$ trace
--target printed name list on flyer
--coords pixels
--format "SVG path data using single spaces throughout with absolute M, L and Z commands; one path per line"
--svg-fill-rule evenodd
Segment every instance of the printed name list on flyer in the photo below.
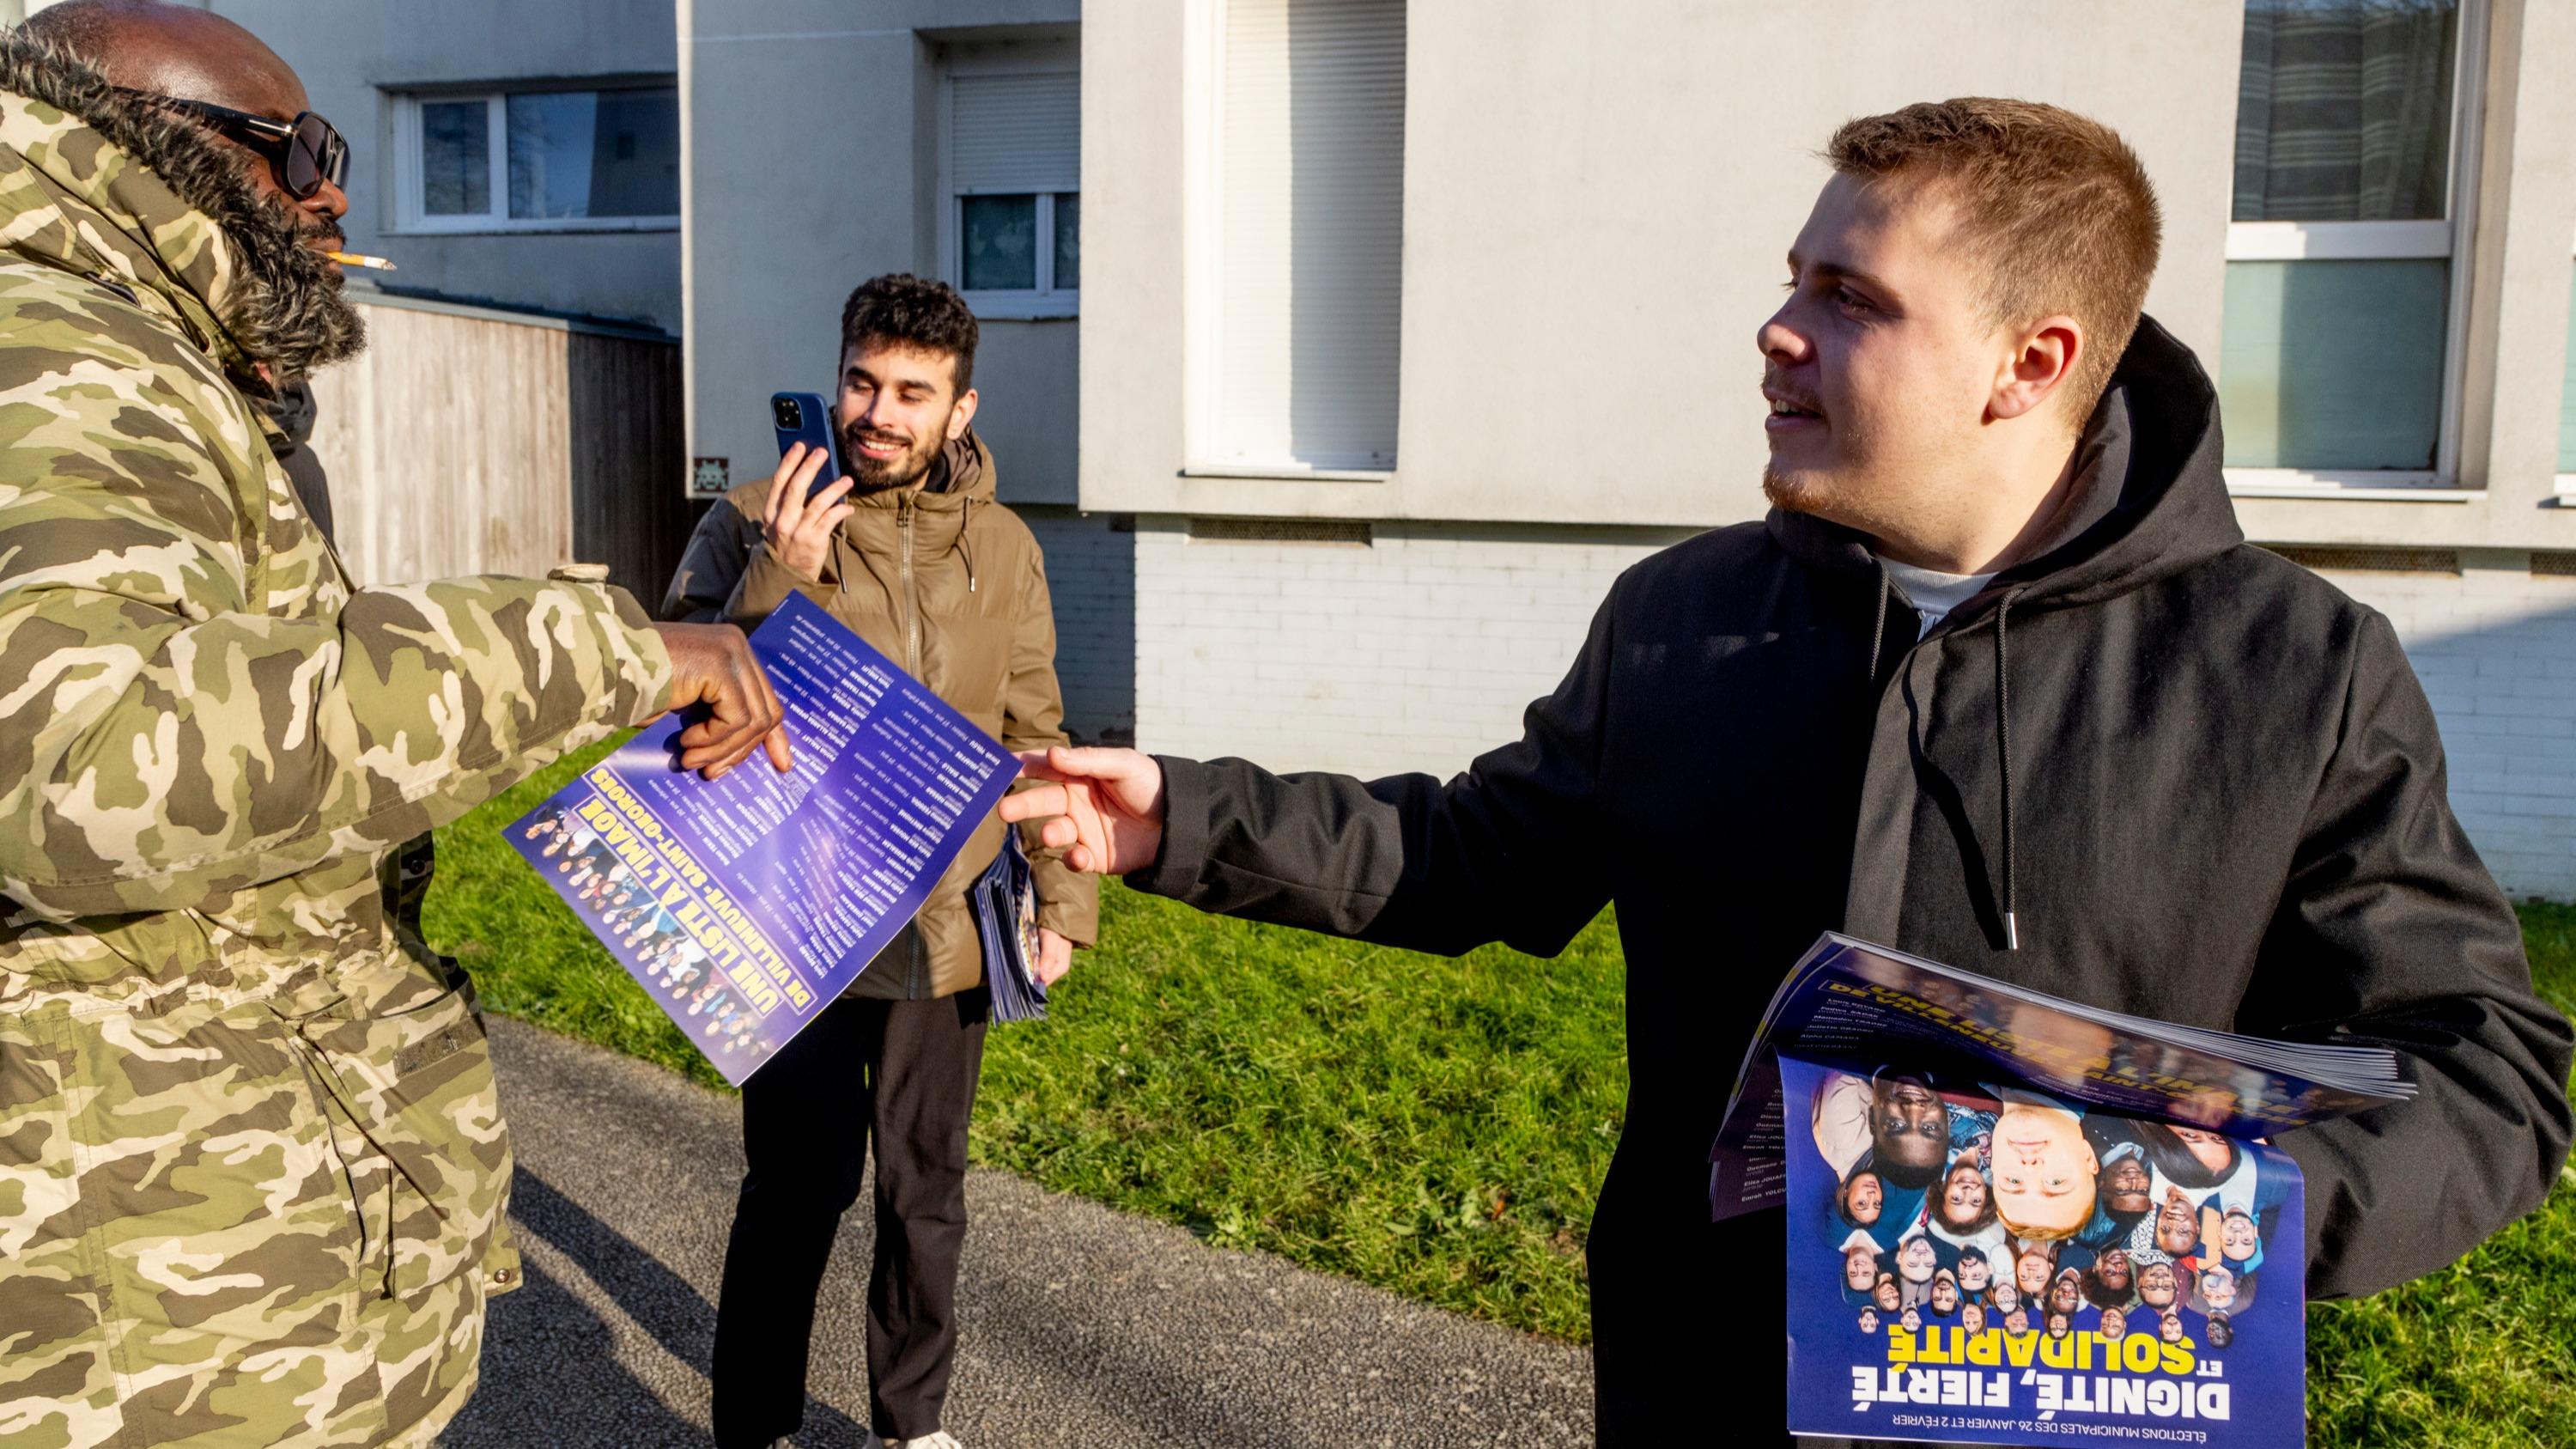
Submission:
M 783 707 L 795 768 L 782 776 L 760 751 L 715 782 L 676 768 L 673 738 L 686 722 L 676 714 L 643 731 L 509 828 L 509 840 L 728 1079 L 738 1085 L 849 984 L 909 921 L 1018 773 L 1017 760 L 976 726 L 810 601 L 794 594 L 749 640 Z

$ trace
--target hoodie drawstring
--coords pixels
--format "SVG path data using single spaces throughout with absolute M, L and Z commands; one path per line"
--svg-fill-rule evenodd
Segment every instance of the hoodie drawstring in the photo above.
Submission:
M 2022 589 L 2008 591 L 1998 603 L 1995 630 L 1997 734 L 2001 801 L 2001 913 L 2007 951 L 2018 951 L 2017 917 L 2015 910 L 2016 872 L 2013 795 L 2011 773 L 2008 630 L 2009 610 Z
M 961 525 L 956 539 L 952 546 L 962 555 L 966 571 L 970 594 L 976 591 L 976 578 L 970 545 L 967 540 L 976 499 L 970 496 L 964 500 Z
M 1874 691 L 1876 687 L 1884 636 L 1885 611 L 1892 582 L 1883 561 L 1874 560 L 1877 576 L 1876 602 L 1873 612 L 1873 626 L 1870 651 L 1868 680 Z

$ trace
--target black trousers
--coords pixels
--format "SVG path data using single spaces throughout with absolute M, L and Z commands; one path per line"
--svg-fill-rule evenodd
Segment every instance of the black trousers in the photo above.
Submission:
M 989 997 L 980 989 L 928 1002 L 840 998 L 746 1082 L 743 1095 L 746 1172 L 730 1237 L 719 1301 L 712 1374 L 714 1435 L 722 1449 L 762 1445 L 797 1432 L 802 1419 L 814 1308 L 841 1216 L 858 1199 L 869 1142 L 875 1143 L 874 1250 L 867 1300 L 865 1353 L 870 1384 L 870 1429 L 882 1437 L 911 1438 L 938 1430 L 956 1344 L 955 1286 L 967 1223 L 964 1198 L 968 1125 L 980 1069 Z

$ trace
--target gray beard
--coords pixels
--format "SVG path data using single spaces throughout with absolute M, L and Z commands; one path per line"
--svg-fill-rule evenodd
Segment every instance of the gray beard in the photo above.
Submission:
M 254 217 L 237 219 L 200 206 L 218 217 L 246 277 L 240 306 L 266 344 L 267 361 L 280 380 L 308 376 L 316 369 L 357 355 L 366 343 L 364 322 L 346 295 L 344 280 L 330 270 L 331 264 L 306 243 L 307 227 L 303 214 L 280 197 L 255 192 L 252 199 L 259 212 Z M 199 206 L 197 199 L 181 191 L 182 199 Z

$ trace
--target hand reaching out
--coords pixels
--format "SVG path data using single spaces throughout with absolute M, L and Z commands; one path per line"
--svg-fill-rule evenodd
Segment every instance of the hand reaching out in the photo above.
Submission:
M 1045 783 L 1005 796 L 998 809 L 1001 820 L 1011 823 L 1043 818 L 1041 838 L 1045 847 L 1066 850 L 1065 862 L 1078 872 L 1123 874 L 1150 866 L 1159 854 L 1164 821 L 1164 780 L 1160 765 L 1150 756 L 1131 749 L 1058 747 L 1019 754 L 1027 778 Z
M 731 624 L 655 624 L 673 667 L 673 682 L 667 709 L 680 709 L 701 703 L 711 706 L 709 716 L 684 728 L 677 736 L 681 766 L 715 780 L 750 755 L 755 748 L 766 748 L 774 768 L 783 773 L 791 769 L 791 756 L 780 703 L 741 630 Z

